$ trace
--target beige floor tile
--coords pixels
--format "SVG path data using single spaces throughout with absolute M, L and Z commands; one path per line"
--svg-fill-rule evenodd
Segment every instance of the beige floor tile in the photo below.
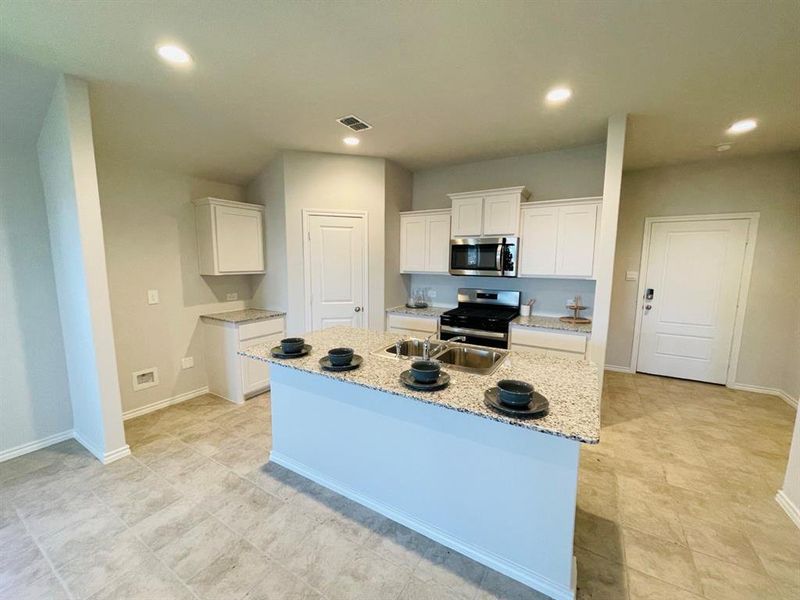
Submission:
M 297 548 L 319 524 L 319 520 L 307 514 L 298 511 L 290 504 L 286 503 L 261 522 L 245 535 L 247 540 L 267 555 L 278 560 L 282 559 Z
M 424 581 L 432 581 L 451 589 L 455 591 L 464 598 L 475 598 L 488 568 L 473 560 L 440 544 L 432 542 L 420 561 L 414 568 L 414 575 Z
M 485 576 L 478 594 L 475 600 L 550 600 L 548 596 L 534 590 L 527 586 L 496 571 L 490 570 Z
M 134 525 L 154 513 L 181 499 L 181 493 L 171 485 L 157 475 L 153 474 L 124 493 L 119 493 L 112 495 L 106 494 L 103 501 L 129 525 Z
M 414 531 L 398 523 L 387 520 L 366 540 L 365 546 L 392 562 L 410 569 L 414 569 L 434 542 Z
M 136 568 L 127 571 L 91 597 L 92 600 L 196 600 L 190 590 L 162 563 L 153 558 Z
M 52 571 L 35 581 L 7 588 L 0 593 L 0 597 L 16 600 L 72 600 L 63 586 Z
M 322 595 L 275 562 L 269 561 L 267 565 L 267 574 L 247 592 L 243 600 L 323 600 Z
M 156 552 L 156 556 L 166 564 L 182 580 L 187 581 L 201 571 L 207 568 L 232 544 L 238 540 L 239 536 L 214 517 L 209 516 L 181 535 L 162 547 Z
M 627 569 L 628 592 L 629 600 L 702 600 L 703 597 L 630 568 Z
M 671 583 L 685 590 L 698 594 L 702 593 L 697 571 L 693 562 L 691 553 L 687 547 L 628 528 L 623 528 L 623 532 L 625 555 L 625 564 L 629 567 L 666 582 Z
M 111 538 L 122 533 L 126 528 L 125 523 L 117 516 L 109 512 L 65 528 L 53 534 L 44 537 L 39 540 L 40 547 L 52 562 L 56 568 L 77 557 L 91 552 L 94 548 Z
M 777 598 L 780 592 L 771 578 L 760 573 L 754 572 L 698 552 L 693 552 L 694 559 L 702 585 L 703 593 L 708 600 L 751 600 L 755 598 Z
M 410 571 L 404 567 L 393 563 L 364 548 L 358 548 L 331 582 L 324 586 L 323 590 L 327 597 L 333 600 L 372 600 L 380 598 L 397 598 L 399 593 L 404 589 L 411 576 Z
M 620 521 L 623 526 L 628 527 L 680 544 L 686 544 L 686 535 L 677 511 L 673 510 L 670 505 L 658 500 L 648 500 L 623 498 L 620 502 Z
M 764 573 L 764 568 L 748 539 L 738 529 L 707 522 L 682 515 L 681 519 L 683 523 L 688 545 L 691 550 L 704 553 L 751 570 Z
M 322 523 L 312 530 L 293 550 L 279 561 L 291 572 L 316 589 L 325 591 L 346 565 L 350 563 L 355 556 L 358 547 L 355 543 L 340 534 L 336 528 L 327 523 Z
M 203 600 L 239 600 L 268 573 L 269 564 L 262 555 L 251 545 L 242 539 L 229 544 L 217 559 L 187 582 L 190 588 Z
M 252 483 L 240 478 L 237 483 L 231 486 L 208 502 L 205 506 L 219 519 L 229 527 L 243 535 L 250 531 L 283 506 L 284 502 L 259 488 Z
M 210 515 L 203 506 L 192 499 L 184 497 L 154 513 L 132 526 L 131 530 L 152 550 L 158 550 L 181 536 Z
M 576 549 L 577 571 L 577 600 L 615 600 L 627 597 L 627 578 L 624 565 L 618 562 L 614 562 L 590 552 L 580 549 Z
M 148 548 L 128 530 L 103 542 L 88 552 L 80 555 L 58 568 L 58 572 L 66 586 L 76 599 L 88 598 L 105 587 L 111 582 L 130 570 L 141 568 L 152 556 Z
M 396 600 L 463 600 L 463 596 L 451 589 L 434 582 L 426 582 L 412 576 L 407 582 L 400 595 Z M 493 596 L 486 596 L 487 599 Z M 525 597 L 530 599 L 530 596 Z
M 614 562 L 623 562 L 623 547 L 622 530 L 618 523 L 606 520 L 578 510 L 576 516 L 575 546 L 587 550 Z
M 0 598 L 8 592 L 10 599 L 10 589 L 20 589 L 36 581 L 51 572 L 49 564 L 32 538 L 21 529 L 17 530 L 18 536 L 0 548 Z

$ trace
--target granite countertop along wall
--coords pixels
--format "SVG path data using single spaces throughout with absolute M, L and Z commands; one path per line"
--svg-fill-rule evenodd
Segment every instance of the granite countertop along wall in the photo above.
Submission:
M 401 305 L 386 309 L 386 314 L 393 314 L 414 316 L 423 317 L 430 317 L 437 318 L 445 312 L 452 309 L 450 307 L 440 307 L 430 306 L 426 308 L 410 308 L 404 305 Z
M 391 355 L 377 356 L 370 353 L 394 343 L 397 335 L 343 327 L 336 327 L 304 335 L 306 341 L 314 347 L 308 355 L 294 359 L 278 359 L 271 356 L 269 344 L 254 345 L 240 355 L 373 389 L 513 425 L 590 444 L 598 443 L 600 430 L 600 393 L 597 368 L 593 364 L 567 359 L 511 351 L 506 360 L 495 373 L 489 376 L 477 375 L 445 368 L 451 378 L 450 385 L 443 390 L 432 392 L 421 392 L 408 389 L 398 381 L 400 373 L 410 367 L 410 361 L 406 359 L 399 360 Z M 534 420 L 519 419 L 498 413 L 488 408 L 483 401 L 484 391 L 501 379 L 521 379 L 529 382 L 549 400 L 550 411 L 547 417 Z M 360 368 L 346 372 L 330 372 L 322 370 L 318 361 L 327 354 L 328 349 L 341 346 L 351 347 L 364 359 Z
M 211 314 L 201 315 L 201 318 L 238 324 L 249 322 L 259 321 L 277 318 L 285 316 L 285 312 L 276 311 L 261 309 L 248 308 L 244 309 Z
M 552 317 L 533 315 L 527 317 L 519 316 L 512 321 L 512 325 L 535 328 L 542 328 L 559 330 L 576 332 L 590 334 L 592 330 L 592 324 L 574 324 L 563 322 L 557 317 Z

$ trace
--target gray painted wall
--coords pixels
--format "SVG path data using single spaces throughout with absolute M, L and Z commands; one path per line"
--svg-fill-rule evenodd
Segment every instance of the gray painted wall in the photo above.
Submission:
M 0 148 L 0 307 L 0 421 L 0 452 L 37 441 L 72 429 L 72 417 L 61 327 L 59 315 L 43 192 L 39 175 L 36 148 L 31 144 L 3 144 Z

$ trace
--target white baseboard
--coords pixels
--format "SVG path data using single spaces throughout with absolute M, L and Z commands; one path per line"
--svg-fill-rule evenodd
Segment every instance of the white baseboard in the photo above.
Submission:
M 107 452 L 102 451 L 94 445 L 90 443 L 77 432 L 75 431 L 73 434 L 74 439 L 82 445 L 99 460 L 102 464 L 108 464 L 131 454 L 130 448 L 127 444 L 117 449 Z
M 606 364 L 604 367 L 605 370 L 609 371 L 627 373 L 634 373 L 634 370 L 627 366 L 619 366 Z
M 67 430 L 47 437 L 10 448 L 0 452 L 0 463 L 14 458 L 73 438 L 73 430 Z
M 363 495 L 349 487 L 325 476 L 307 466 L 281 454 L 272 451 L 269 460 L 340 494 L 446 546 L 557 600 L 574 600 L 576 592 L 574 585 L 576 581 L 576 573 L 574 559 L 572 577 L 573 587 L 570 589 L 504 558 L 458 539 L 439 529 L 391 506 Z
M 154 402 L 138 408 L 123 412 L 123 420 L 127 420 L 147 414 L 196 397 L 205 394 L 209 392 L 208 385 L 191 391 L 168 398 Z
M 103 464 L 108 464 L 125 457 L 130 455 L 131 453 L 130 447 L 127 444 L 113 451 L 106 452 L 102 460 Z
M 732 389 L 777 396 L 784 400 L 788 404 L 794 408 L 798 408 L 798 400 L 792 397 L 784 391 L 776 388 L 770 388 L 738 383 L 734 383 L 727 386 Z
M 775 498 L 777 502 L 799 529 L 800 527 L 800 507 L 796 506 L 788 497 L 783 490 L 779 490 L 777 493 Z

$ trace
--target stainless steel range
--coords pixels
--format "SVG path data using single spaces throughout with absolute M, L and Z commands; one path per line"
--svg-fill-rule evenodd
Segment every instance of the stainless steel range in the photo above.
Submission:
M 445 312 L 440 318 L 440 339 L 445 340 L 460 336 L 464 336 L 467 343 L 500 348 L 508 348 L 510 323 L 519 313 L 520 291 L 493 290 L 466 288 L 458 288 L 458 307 Z

